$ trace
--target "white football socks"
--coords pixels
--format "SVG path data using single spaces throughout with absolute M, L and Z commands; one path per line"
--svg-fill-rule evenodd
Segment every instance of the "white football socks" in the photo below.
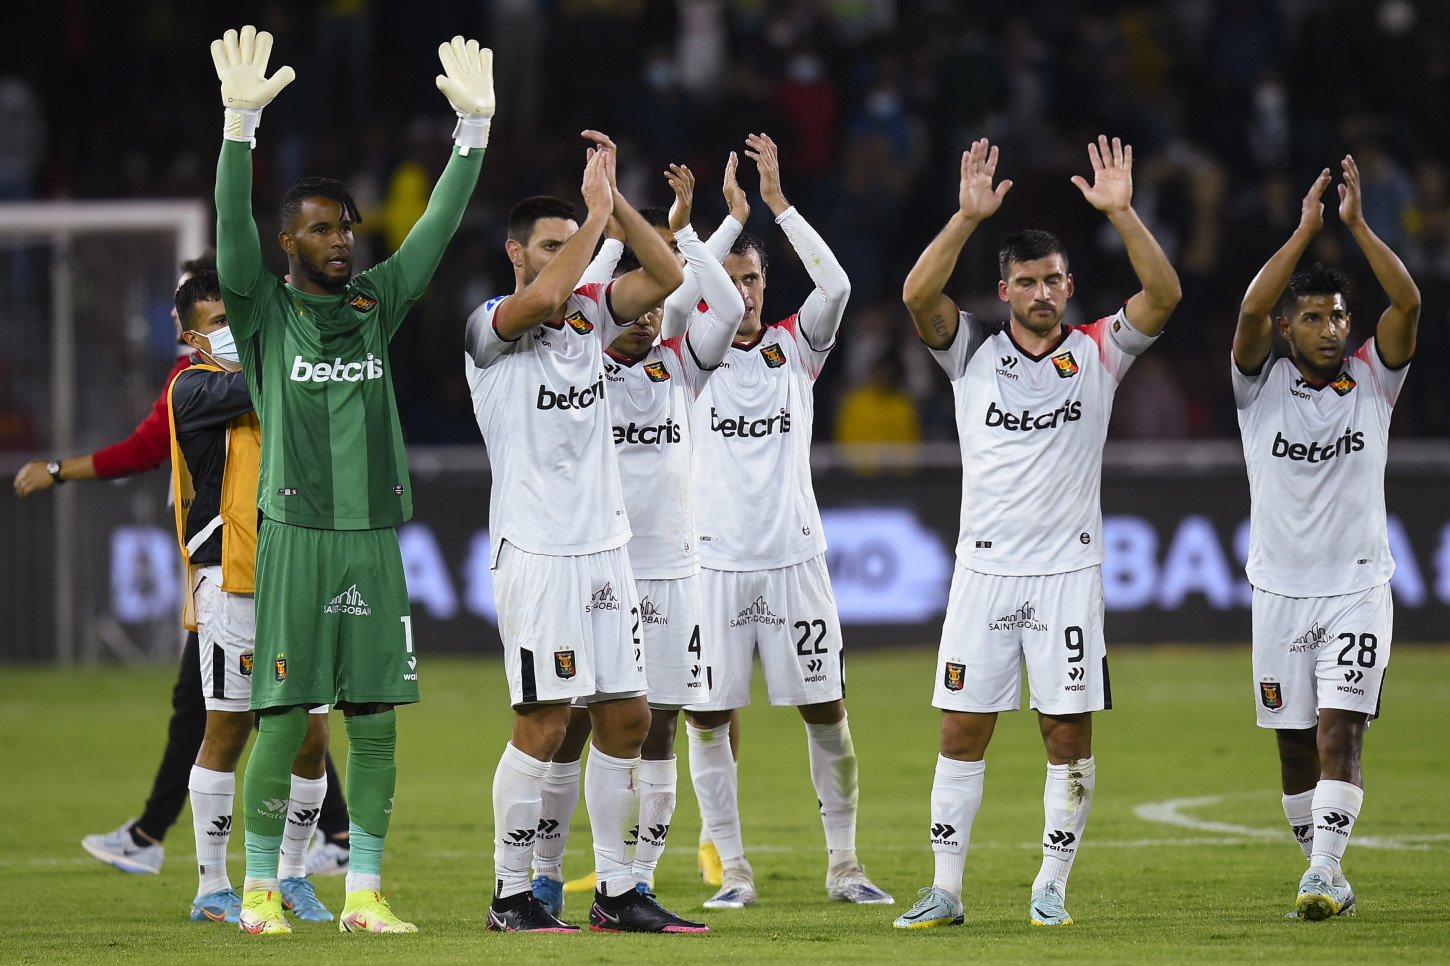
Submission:
M 1032 888 L 1033 892 L 1053 884 L 1065 900 L 1067 889 L 1067 881 L 1090 814 L 1095 787 L 1095 760 L 1092 756 L 1062 765 L 1048 765 L 1044 789 L 1044 805 L 1043 862 Z
M 1310 858 L 1312 851 L 1314 828 L 1312 809 L 1315 789 L 1311 789 L 1292 795 L 1283 795 L 1282 800 L 1284 812 L 1292 832 L 1306 859 Z
M 572 821 L 581 793 L 581 762 L 577 760 L 572 762 L 551 762 L 541 787 L 542 804 L 538 832 L 535 839 L 533 863 L 535 877 L 543 875 L 563 882 L 562 863 L 567 846 Z
M 657 865 L 666 845 L 666 839 L 677 801 L 677 762 L 674 757 L 664 760 L 641 760 L 638 773 L 640 794 L 638 838 L 635 851 L 633 879 L 653 885 Z
M 291 775 L 288 812 L 279 859 L 278 877 L 282 879 L 306 876 L 306 852 L 317 825 L 327 788 L 326 773 L 315 779 L 302 778 L 295 773 Z
M 584 778 L 584 795 L 594 843 L 597 890 L 605 896 L 619 896 L 634 888 L 633 857 L 633 831 L 639 819 L 640 800 L 637 779 L 640 758 L 624 759 L 608 755 L 591 745 L 588 766 Z
M 227 849 L 231 831 L 235 781 L 235 772 L 220 772 L 193 765 L 188 780 L 199 876 L 197 896 L 232 887 L 227 870 Z
M 744 851 L 738 806 L 738 779 L 735 760 L 730 747 L 728 723 L 709 729 L 701 729 L 687 721 L 687 729 L 691 776 L 699 804 L 704 828 L 713 842 L 723 863 L 743 858 Z
M 504 898 L 529 890 L 531 886 L 530 869 L 533 856 L 533 848 L 542 807 L 541 788 L 550 763 L 535 759 L 520 750 L 510 742 L 506 745 L 495 773 L 492 789 L 495 836 L 494 860 L 495 870 L 495 898 Z
M 855 840 L 858 796 L 858 765 L 847 718 L 843 717 L 840 721 L 830 724 L 805 724 L 808 737 L 809 763 L 813 783 L 817 794 L 826 841 L 833 865 L 855 864 Z
M 985 761 L 961 761 L 939 755 L 935 771 L 930 803 L 931 845 L 934 855 L 934 886 L 960 900 L 965 863 L 972 825 L 983 800 Z
M 1350 783 L 1320 779 L 1314 790 L 1312 811 L 1314 828 L 1312 849 L 1310 857 L 1310 868 L 1322 870 L 1330 880 L 1340 874 L 1340 864 L 1362 806 L 1364 794 L 1361 788 Z

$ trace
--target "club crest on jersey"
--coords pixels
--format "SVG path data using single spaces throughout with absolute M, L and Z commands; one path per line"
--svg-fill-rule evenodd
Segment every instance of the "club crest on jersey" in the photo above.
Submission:
M 1284 703 L 1283 701 L 1282 686 L 1278 681 L 1259 681 L 1260 698 L 1262 705 L 1271 712 L 1276 712 L 1282 709 Z
M 359 312 L 365 313 L 371 311 L 378 304 L 377 300 L 360 293 L 355 295 L 347 303 L 350 307 Z
M 1071 351 L 1066 351 L 1050 357 L 1059 378 L 1071 378 L 1079 372 L 1079 367 Z
M 644 372 L 651 381 L 656 382 L 661 382 L 671 379 L 670 375 L 663 363 L 660 361 L 653 361 L 644 365 Z
M 577 674 L 577 665 L 575 659 L 575 651 L 571 649 L 561 649 L 554 652 L 555 674 L 562 679 L 572 679 Z
M 1335 380 L 1328 385 L 1341 397 L 1346 395 L 1356 387 L 1357 383 L 1347 372 L 1342 372 Z
M 278 656 L 274 661 L 274 677 L 276 682 L 284 682 L 287 678 L 287 659 L 283 656 Z
M 761 349 L 761 355 L 768 367 L 773 368 L 778 368 L 786 363 L 786 357 L 778 342 L 766 346 Z
M 586 319 L 582 312 L 575 312 L 566 317 L 564 321 L 569 327 L 579 334 L 584 335 L 591 333 L 594 328 L 593 323 Z
M 948 662 L 945 666 L 943 685 L 948 691 L 957 692 L 961 691 L 964 686 L 965 665 L 961 663 Z
M 241 675 L 248 677 L 252 675 L 254 667 L 254 652 L 249 650 L 242 653 L 239 657 L 239 671 Z

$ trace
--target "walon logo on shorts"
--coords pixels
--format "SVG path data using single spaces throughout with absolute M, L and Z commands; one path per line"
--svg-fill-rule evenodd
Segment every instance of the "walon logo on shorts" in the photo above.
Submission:
M 332 598 L 330 602 L 323 607 L 322 614 L 341 614 L 357 616 L 370 616 L 371 612 L 370 606 L 362 597 L 358 591 L 357 585 L 353 584 L 346 590 Z
M 1329 635 L 1328 630 L 1323 628 L 1315 620 L 1307 631 L 1292 642 L 1289 648 L 1290 653 L 1312 652 L 1328 643 Z
M 1259 682 L 1259 687 L 1261 704 L 1269 711 L 1276 712 L 1282 709 L 1284 703 L 1281 684 L 1273 680 L 1264 680 Z
M 608 583 L 592 594 L 590 603 L 586 608 L 586 613 L 597 611 L 616 611 L 620 610 L 618 600 L 612 588 L 612 583 Z
M 785 620 L 771 611 L 763 595 L 761 595 L 749 606 L 738 613 L 736 618 L 730 620 L 730 626 L 734 627 L 749 624 L 764 624 L 772 626 L 784 626 Z
M 1017 611 L 989 622 L 989 630 L 1023 629 L 1037 631 L 1044 631 L 1048 629 L 1046 624 L 1036 619 L 1036 610 L 1027 600 Z

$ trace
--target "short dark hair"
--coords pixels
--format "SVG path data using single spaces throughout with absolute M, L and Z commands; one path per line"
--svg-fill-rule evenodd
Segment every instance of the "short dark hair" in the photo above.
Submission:
M 669 218 L 669 209 L 661 206 L 650 206 L 638 209 L 638 212 L 645 221 L 653 227 L 660 229 L 670 229 Z
M 768 268 L 769 259 L 765 243 L 757 236 L 749 232 L 742 231 L 737 237 L 729 250 L 730 255 L 742 256 L 753 249 L 756 253 L 762 270 Z
M 1279 317 L 1287 318 L 1302 297 L 1342 294 L 1347 301 L 1349 293 L 1349 281 L 1343 272 L 1316 261 L 1311 268 L 1298 271 L 1291 276 L 1279 306 Z
M 305 177 L 296 181 L 284 196 L 279 206 L 279 219 L 282 227 L 285 231 L 289 223 L 299 215 L 303 201 L 309 198 L 321 197 L 330 199 L 339 203 L 344 218 L 354 224 L 360 224 L 362 220 L 355 202 L 346 184 L 335 179 L 318 177 Z
M 1057 254 L 1062 255 L 1065 270 L 1068 261 L 1065 247 L 1060 239 L 1050 232 L 1038 229 L 1027 229 L 1008 236 L 1003 242 L 998 255 L 1000 279 L 1006 282 L 1010 277 L 1010 263 L 1021 262 L 1031 261 Z
M 529 243 L 535 224 L 540 220 L 548 218 L 556 218 L 578 222 L 577 211 L 573 204 L 557 197 L 545 195 L 537 195 L 525 199 L 513 205 L 509 212 L 507 227 L 507 238 L 525 246 Z
M 199 256 L 181 262 L 180 267 L 184 274 L 195 275 L 204 271 L 216 272 L 217 268 L 215 250 L 207 247 Z
M 196 327 L 192 318 L 192 311 L 197 303 L 209 301 L 223 301 L 218 273 L 213 270 L 202 269 L 193 273 L 177 290 L 174 297 L 175 308 L 183 330 L 195 331 Z

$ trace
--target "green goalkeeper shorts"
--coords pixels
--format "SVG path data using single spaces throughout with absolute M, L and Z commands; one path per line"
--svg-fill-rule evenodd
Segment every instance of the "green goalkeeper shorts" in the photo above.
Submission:
M 419 701 L 417 659 L 413 644 L 408 594 L 396 529 L 324 530 L 285 524 L 264 518 L 259 533 L 256 567 L 256 639 L 250 703 L 253 711 L 285 706 L 377 702 L 401 704 Z

